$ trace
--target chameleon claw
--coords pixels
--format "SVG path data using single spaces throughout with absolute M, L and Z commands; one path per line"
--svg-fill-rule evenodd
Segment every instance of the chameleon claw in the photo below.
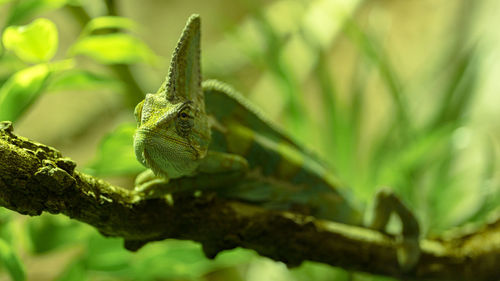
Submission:
M 393 212 L 400 218 L 402 225 L 402 233 L 396 238 L 397 248 L 396 252 L 398 263 L 402 271 L 407 272 L 412 270 L 417 263 L 420 257 L 420 247 L 419 243 L 420 229 L 417 219 L 404 203 L 400 200 L 390 188 L 382 188 L 377 192 L 375 201 L 374 212 L 374 218 L 370 225 L 371 228 L 384 232 L 390 218 L 390 216 Z
M 411 236 L 407 237 L 401 236 L 397 238 L 397 257 L 398 263 L 400 267 L 403 272 L 408 272 L 412 270 L 417 264 L 421 254 L 420 250 L 419 239 L 417 236 Z

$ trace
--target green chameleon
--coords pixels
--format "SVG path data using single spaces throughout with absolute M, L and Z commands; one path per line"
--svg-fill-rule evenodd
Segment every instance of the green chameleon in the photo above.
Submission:
M 200 19 L 198 15 L 191 15 L 174 52 L 167 78 L 155 94 L 148 94 L 136 107 L 135 114 L 138 125 L 134 138 L 134 148 L 137 159 L 149 169 L 136 178 L 136 189 L 139 194 L 150 197 L 161 196 L 177 190 L 206 190 L 211 188 L 221 196 L 244 201 L 274 209 L 291 211 L 347 224 L 362 225 L 362 217 L 349 201 L 348 196 L 322 162 L 317 157 L 300 146 L 278 128 L 240 94 L 224 83 L 212 80 L 202 82 L 200 60 Z M 418 260 L 420 251 L 418 246 L 419 226 L 413 215 L 392 192 L 384 188 L 376 196 L 374 218 L 369 227 L 384 231 L 392 211 L 398 215 L 403 225 L 398 257 L 402 269 L 409 271 Z

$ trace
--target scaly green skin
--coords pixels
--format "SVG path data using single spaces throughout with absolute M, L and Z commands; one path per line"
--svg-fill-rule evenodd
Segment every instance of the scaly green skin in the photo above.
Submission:
M 138 104 L 135 111 L 138 126 L 134 139 L 134 146 L 137 159 L 144 165 L 152 170 L 139 176 L 136 181 L 136 190 L 147 196 L 167 193 L 175 188 L 168 180 L 176 178 L 189 178 L 194 183 L 193 190 L 208 188 L 216 181 L 232 187 L 216 191 L 221 196 L 247 201 L 270 208 L 295 211 L 343 223 L 361 225 L 361 215 L 347 200 L 348 195 L 340 193 L 340 186 L 322 162 L 305 149 L 298 145 L 232 88 L 218 81 L 206 81 L 202 84 L 200 70 L 200 20 L 198 15 L 193 15 L 189 19 L 175 50 L 167 78 L 156 94 L 147 94 L 145 100 Z M 392 192 L 383 189 L 376 197 L 375 218 L 370 227 L 382 230 L 386 227 L 390 215 L 393 211 L 402 219 L 403 231 L 399 255 L 402 268 L 408 270 L 417 262 L 419 254 L 418 240 L 419 227 L 413 215 Z M 159 188 L 167 189 L 158 193 Z
M 205 95 L 206 110 L 214 125 L 212 129 L 212 140 L 208 150 L 226 152 L 242 156 L 247 160 L 250 168 L 248 173 L 260 180 L 254 184 L 241 185 L 229 191 L 230 196 L 260 204 L 267 203 L 275 208 L 288 209 L 296 209 L 317 217 L 357 225 L 361 225 L 361 215 L 356 209 L 352 208 L 345 198 L 346 194 L 339 194 L 339 186 L 332 175 L 322 163 L 312 154 L 298 145 L 289 137 L 281 131 L 256 108 L 249 103 L 243 96 L 224 83 L 213 80 L 203 82 L 203 91 Z

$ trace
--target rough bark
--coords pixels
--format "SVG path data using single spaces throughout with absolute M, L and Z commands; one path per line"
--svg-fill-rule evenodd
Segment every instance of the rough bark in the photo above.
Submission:
M 395 237 L 368 229 L 320 220 L 292 213 L 272 211 L 241 203 L 220 198 L 210 193 L 197 194 L 175 193 L 171 197 L 145 199 L 131 191 L 74 170 L 76 164 L 55 149 L 13 134 L 11 124 L 3 121 L 0 125 L 0 205 L 25 215 L 39 215 L 45 211 L 54 214 L 60 213 L 93 226 L 106 236 L 124 237 L 126 248 L 136 250 L 148 242 L 170 238 L 192 240 L 200 242 L 207 257 L 214 257 L 221 251 L 238 247 L 253 249 L 258 253 L 291 266 L 296 266 L 306 259 L 344 268 L 395 277 L 423 280 L 497 280 L 500 276 L 500 219 L 471 234 L 446 239 L 422 240 L 421 245 L 422 253 L 418 264 L 410 272 L 401 272 L 397 262 Z

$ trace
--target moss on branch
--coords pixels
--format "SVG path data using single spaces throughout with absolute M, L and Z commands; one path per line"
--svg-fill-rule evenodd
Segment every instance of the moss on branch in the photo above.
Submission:
M 399 269 L 396 254 L 396 245 L 394 237 L 368 229 L 319 220 L 309 217 L 291 213 L 266 210 L 255 206 L 220 198 L 209 192 L 204 193 L 200 196 L 180 192 L 172 195 L 173 200 L 166 198 L 145 199 L 131 191 L 79 172 L 75 168 L 76 164 L 55 149 L 13 134 L 11 122 L 1 122 L 0 127 L 0 205 L 25 215 L 39 215 L 43 212 L 60 213 L 93 226 L 104 235 L 124 238 L 126 248 L 136 250 L 146 243 L 169 238 L 192 240 L 200 242 L 206 255 L 211 258 L 223 250 L 241 247 L 252 249 L 262 255 L 295 267 L 305 260 L 310 260 L 350 269 L 396 277 L 424 280 L 495 280 L 500 274 L 500 219 L 479 231 L 447 240 L 425 240 L 421 242 L 422 254 L 417 266 L 411 272 L 403 272 Z

